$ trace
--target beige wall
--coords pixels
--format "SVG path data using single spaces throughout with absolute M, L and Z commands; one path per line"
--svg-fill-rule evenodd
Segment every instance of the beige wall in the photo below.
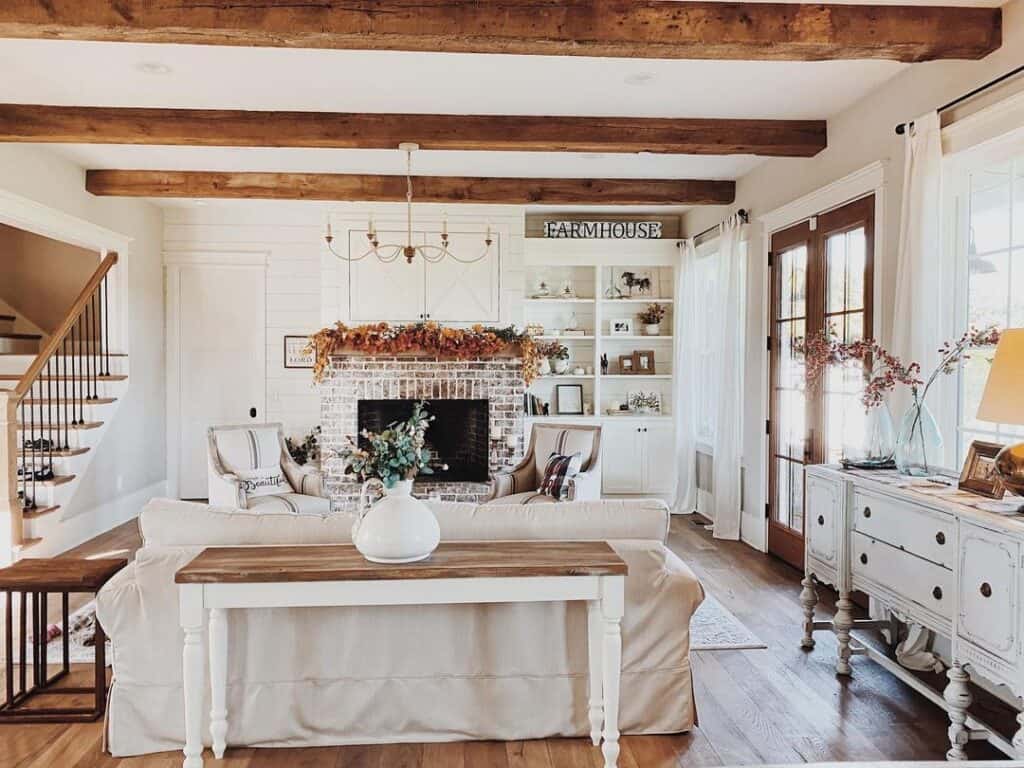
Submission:
M 912 65 L 846 111 L 828 120 L 828 148 L 812 159 L 769 159 L 738 181 L 735 205 L 728 207 L 699 207 L 691 209 L 684 218 L 684 233 L 697 233 L 721 221 L 729 212 L 742 207 L 751 211 L 755 223 L 750 229 L 746 371 L 744 452 L 747 474 L 743 538 L 757 547 L 763 545 L 765 499 L 762 494 L 766 459 L 763 452 L 765 412 L 764 401 L 766 354 L 762 331 L 767 306 L 761 291 L 767 266 L 763 257 L 762 233 L 755 218 L 809 194 L 849 174 L 880 160 L 886 163 L 883 247 L 876 255 L 876 269 L 880 279 L 880 339 L 884 345 L 891 337 L 895 284 L 895 256 L 898 242 L 903 170 L 903 137 L 894 134 L 895 126 L 938 107 L 1024 63 L 1024 0 L 1015 0 L 1003 7 L 1003 46 L 981 61 L 943 61 Z M 1024 83 L 1018 82 L 1003 91 L 1019 90 Z M 990 102 L 996 95 L 988 95 L 985 101 Z M 944 115 L 946 121 L 957 115 Z
M 131 238 L 130 246 L 122 250 L 117 268 L 123 282 L 126 347 L 130 363 L 130 385 L 65 516 L 89 515 L 100 528 L 107 527 L 125 506 L 117 502 L 163 482 L 166 478 L 165 391 L 162 251 L 162 211 L 157 207 L 138 200 L 93 197 L 84 190 L 84 170 L 49 150 L 26 145 L 0 144 L 0 191 L 9 191 Z M 73 529 L 86 532 L 88 526 L 76 525 Z
M 48 334 L 53 332 L 98 266 L 100 254 L 0 223 L 0 297 L 20 315 Z

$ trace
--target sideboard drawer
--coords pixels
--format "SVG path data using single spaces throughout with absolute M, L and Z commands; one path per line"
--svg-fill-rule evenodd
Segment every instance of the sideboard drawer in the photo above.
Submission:
M 854 492 L 854 499 L 851 514 L 855 530 L 943 566 L 952 569 L 955 561 L 955 526 L 952 517 L 857 488 Z
M 953 614 L 952 606 L 955 581 L 952 571 L 858 532 L 852 536 L 852 570 L 855 588 L 862 588 L 857 582 L 858 577 L 862 577 L 897 594 L 908 598 L 919 605 L 951 621 Z M 866 589 L 869 595 L 875 590 Z
M 1019 545 L 1006 535 L 967 523 L 961 523 L 961 542 L 959 612 L 957 623 L 958 636 L 1011 663 L 1016 660 L 1016 641 L 1019 564 Z

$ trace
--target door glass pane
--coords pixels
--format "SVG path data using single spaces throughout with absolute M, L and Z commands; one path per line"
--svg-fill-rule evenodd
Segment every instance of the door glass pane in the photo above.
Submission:
M 782 252 L 779 257 L 780 280 L 779 303 L 777 310 L 777 318 L 788 318 L 803 317 L 806 313 L 806 282 L 807 250 L 806 246 L 801 246 Z
M 806 419 L 806 396 L 805 392 L 806 374 L 803 355 L 796 347 L 796 342 L 805 336 L 805 320 L 783 321 L 778 324 L 779 354 L 777 366 L 778 374 L 776 394 L 777 453 L 800 461 L 804 458 L 807 434 Z
M 776 497 L 773 506 L 775 521 L 798 532 L 803 532 L 803 464 L 783 459 L 775 459 L 776 465 Z
M 865 230 L 861 227 L 854 230 L 829 236 L 826 241 L 827 271 L 826 313 L 831 313 L 864 308 L 864 276 L 866 251 L 865 246 Z

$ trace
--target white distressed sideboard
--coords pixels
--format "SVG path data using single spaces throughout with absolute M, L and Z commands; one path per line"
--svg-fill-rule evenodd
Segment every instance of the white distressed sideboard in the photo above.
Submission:
M 838 640 L 837 674 L 851 675 L 851 656 L 864 655 L 881 664 L 949 713 L 950 760 L 966 759 L 964 748 L 970 739 L 986 739 L 1013 758 L 1024 759 L 1024 713 L 1017 715 L 1018 729 L 1011 742 L 968 713 L 972 698 L 967 684 L 973 674 L 1008 688 L 1017 699 L 1024 695 L 1024 613 L 1020 600 L 1024 590 L 1024 516 L 999 516 L 967 505 L 985 499 L 960 495 L 937 486 L 910 486 L 909 479 L 888 471 L 847 471 L 835 466 L 808 466 L 805 477 L 806 519 L 805 575 L 800 599 L 804 610 L 803 647 L 814 648 L 814 630 L 833 630 Z M 948 683 L 941 696 L 883 652 L 850 638 L 852 629 L 890 627 L 890 619 L 854 620 L 850 595 L 858 590 L 868 594 L 882 614 L 928 629 L 951 640 Z M 818 582 L 834 586 L 839 594 L 833 621 L 814 621 Z

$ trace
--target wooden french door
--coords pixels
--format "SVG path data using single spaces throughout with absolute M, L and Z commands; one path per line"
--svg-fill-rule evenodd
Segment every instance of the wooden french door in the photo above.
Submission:
M 831 368 L 815 386 L 810 386 L 799 343 L 809 335 L 826 331 L 848 341 L 872 336 L 874 196 L 865 197 L 771 235 L 770 365 L 768 551 L 802 570 L 804 558 L 804 466 L 840 460 L 845 442 L 853 441 L 864 429 L 864 414 L 858 398 L 864 381 L 859 371 L 848 368 Z

